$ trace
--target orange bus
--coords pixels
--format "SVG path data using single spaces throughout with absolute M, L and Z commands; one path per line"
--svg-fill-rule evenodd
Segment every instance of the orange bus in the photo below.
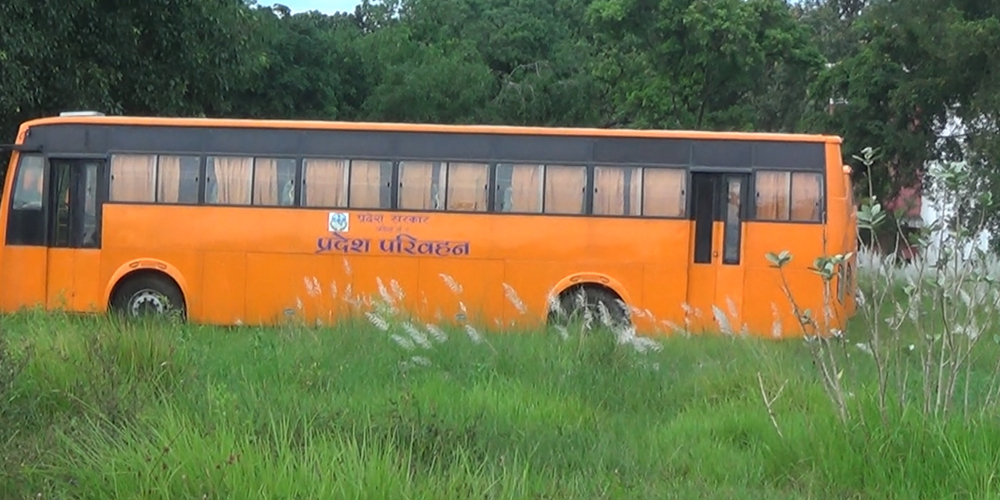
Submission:
M 291 315 L 310 322 L 331 322 L 347 311 L 345 297 L 395 296 L 404 309 L 420 318 L 470 322 L 489 327 L 532 327 L 566 318 L 553 310 L 574 308 L 581 293 L 590 311 L 606 310 L 642 332 L 728 328 L 758 335 L 802 335 L 767 253 L 788 250 L 794 257 L 784 274 L 800 307 L 823 310 L 824 282 L 808 268 L 818 256 L 854 251 L 856 219 L 848 168 L 843 166 L 838 136 L 743 133 L 104 116 L 94 112 L 73 112 L 23 123 L 13 145 L 0 214 L 0 311 L 37 307 L 83 312 L 176 313 L 203 324 L 274 324 Z M 853 278 L 849 272 L 830 284 L 838 323 L 854 312 Z

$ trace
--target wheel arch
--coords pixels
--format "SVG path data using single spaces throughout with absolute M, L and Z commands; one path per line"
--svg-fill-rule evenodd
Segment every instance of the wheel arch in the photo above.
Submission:
M 104 292 L 103 301 L 107 310 L 111 310 L 111 302 L 120 286 L 129 279 L 144 275 L 159 275 L 171 279 L 177 286 L 180 291 L 186 309 L 190 308 L 187 283 L 182 274 L 176 267 L 158 259 L 135 259 L 124 264 L 117 269 L 109 280 Z
M 583 287 L 596 287 L 605 289 L 613 293 L 625 304 L 626 312 L 630 314 L 632 306 L 631 297 L 625 287 L 617 280 L 603 273 L 589 272 L 580 272 L 565 277 L 556 283 L 552 288 L 549 297 L 549 312 L 552 313 L 552 299 L 558 300 L 562 295 L 568 291 Z

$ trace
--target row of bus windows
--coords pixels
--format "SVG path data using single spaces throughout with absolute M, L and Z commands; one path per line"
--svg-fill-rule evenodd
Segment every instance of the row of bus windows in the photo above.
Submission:
M 296 161 L 291 159 L 228 157 L 208 157 L 206 163 L 205 202 L 210 204 L 296 206 L 296 195 L 302 196 L 299 205 L 309 207 L 342 207 L 364 209 L 392 208 L 393 162 L 381 161 L 307 158 L 303 160 L 300 189 L 296 189 Z M 481 212 L 490 210 L 490 163 L 403 161 L 398 164 L 398 184 L 396 208 L 414 210 L 439 210 Z M 587 168 L 581 166 L 519 164 L 498 164 L 492 188 L 495 192 L 492 210 L 504 212 L 570 214 L 586 214 Z M 686 213 L 686 176 L 684 170 L 675 168 L 595 167 L 592 214 L 679 217 Z M 111 164 L 110 200 L 125 202 L 198 203 L 199 157 L 132 155 L 114 155 Z
M 495 190 L 492 211 L 524 213 L 586 214 L 587 169 L 582 166 L 519 164 L 498 164 L 492 186 L 489 179 L 489 163 L 403 161 L 398 164 L 398 189 L 395 209 L 488 212 L 490 188 Z M 318 207 L 327 208 L 392 209 L 392 188 L 393 162 L 304 158 L 297 188 L 297 161 L 292 159 L 211 156 L 205 160 L 204 199 L 207 204 Z M 684 168 L 598 166 L 594 168 L 591 214 L 682 218 L 687 215 L 687 177 Z M 114 155 L 111 162 L 110 201 L 122 202 L 195 204 L 199 202 L 201 169 L 199 156 L 141 155 Z M 754 205 L 757 220 L 819 221 L 821 217 L 822 175 L 817 173 L 778 171 L 757 171 Z M 40 176 L 27 175 L 41 172 L 41 162 L 22 161 L 20 183 L 35 183 L 40 196 Z M 35 190 L 20 184 L 14 198 Z

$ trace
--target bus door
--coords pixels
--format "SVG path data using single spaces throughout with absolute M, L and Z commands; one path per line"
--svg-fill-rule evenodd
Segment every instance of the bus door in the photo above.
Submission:
M 692 329 L 720 330 L 716 314 L 723 313 L 733 331 L 739 331 L 744 282 L 744 270 L 742 254 L 743 236 L 743 222 L 747 212 L 745 207 L 749 191 L 749 175 L 737 173 L 714 173 L 692 172 L 692 246 L 688 285 L 687 302 L 698 313 L 689 316 Z
M 100 275 L 101 205 L 105 161 L 100 159 L 52 158 L 49 163 L 50 172 L 48 187 L 49 200 L 46 305 L 48 309 L 59 309 L 88 310 L 95 300 Z
M 43 155 L 35 153 L 15 153 L 13 165 L 13 187 L 9 195 L 11 199 L 5 201 L 7 214 L 3 255 L 0 270 L 0 300 L 5 311 L 13 311 L 23 307 L 45 306 L 46 240 L 46 226 L 45 222 L 46 204 L 45 188 L 47 175 Z

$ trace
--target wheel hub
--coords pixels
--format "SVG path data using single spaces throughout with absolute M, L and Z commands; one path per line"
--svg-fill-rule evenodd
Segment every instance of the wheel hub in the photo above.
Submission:
M 146 289 L 138 292 L 133 295 L 129 303 L 129 310 L 133 316 L 140 316 L 145 313 L 162 314 L 166 312 L 167 308 L 167 302 L 166 297 L 162 294 L 150 289 Z

